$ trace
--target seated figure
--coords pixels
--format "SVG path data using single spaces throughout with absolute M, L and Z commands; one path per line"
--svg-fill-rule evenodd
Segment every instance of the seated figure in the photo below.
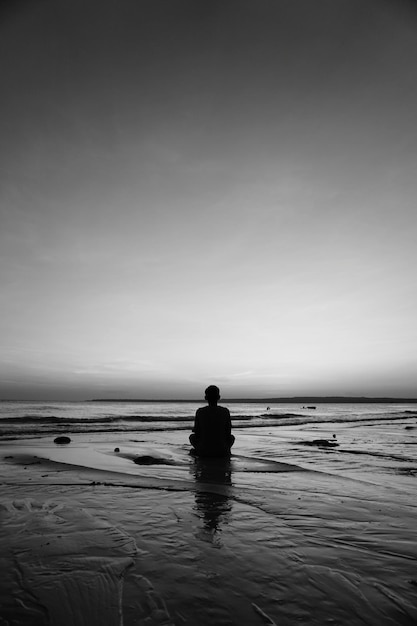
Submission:
M 205 398 L 208 404 L 207 406 L 199 408 L 196 412 L 193 432 L 190 436 L 190 442 L 194 449 L 196 455 L 209 457 L 222 457 L 230 455 L 230 451 L 235 439 L 231 432 L 231 420 L 229 410 L 226 408 L 218 405 L 220 394 L 219 387 L 212 385 L 205 390 Z

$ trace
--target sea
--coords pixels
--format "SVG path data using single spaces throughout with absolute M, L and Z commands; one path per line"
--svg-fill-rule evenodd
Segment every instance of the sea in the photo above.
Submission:
M 0 438 L 4 440 L 19 437 L 36 437 L 59 432 L 85 433 L 98 432 L 114 432 L 165 431 L 191 429 L 196 410 L 203 403 L 187 401 L 170 402 L 164 401 L 113 401 L 99 401 L 65 402 L 0 401 Z M 364 424 L 379 426 L 390 424 L 399 428 L 408 426 L 412 429 L 417 417 L 417 402 L 408 404 L 400 403 L 319 403 L 314 405 L 255 402 L 243 402 L 224 403 L 230 410 L 234 429 L 253 429 L 324 424 L 337 426 L 348 423 L 358 426 Z
M 417 403 L 318 403 L 314 405 L 255 402 L 223 402 L 230 409 L 233 432 L 237 440 L 232 451 L 251 457 L 297 464 L 302 467 L 355 477 L 359 474 L 379 483 L 405 477 L 413 480 L 407 487 L 413 487 L 417 472 Z M 52 441 L 55 436 L 65 434 L 74 439 L 81 437 L 134 441 L 139 437 L 154 447 L 163 446 L 165 450 L 188 446 L 188 436 L 192 429 L 195 412 L 202 403 L 184 401 L 180 402 L 100 401 L 72 402 L 33 402 L 2 401 L 0 405 L 0 441 L 47 438 Z

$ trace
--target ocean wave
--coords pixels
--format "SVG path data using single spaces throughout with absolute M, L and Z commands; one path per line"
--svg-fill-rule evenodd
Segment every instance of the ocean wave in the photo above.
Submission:
M 28 415 L 0 418 L 0 425 L 4 423 L 11 424 L 29 424 L 33 423 L 42 424 L 89 424 L 133 422 L 171 422 L 192 420 L 193 417 L 157 415 L 138 415 L 118 416 L 82 417 L 74 417 L 70 418 L 66 417 L 37 415 L 28 414 Z
M 158 414 L 109 415 L 82 417 L 70 417 L 53 415 L 31 414 L 1 417 L 0 424 L 12 424 L 16 425 L 33 424 L 43 425 L 54 424 L 120 424 L 134 422 L 154 422 L 171 423 L 188 421 L 192 422 L 195 416 Z M 232 421 L 271 421 L 280 420 L 299 419 L 306 423 L 358 421 L 395 420 L 417 416 L 417 411 L 406 410 L 404 411 L 381 414 L 375 413 L 356 415 L 316 415 L 309 415 L 291 412 L 279 413 L 263 413 L 258 415 L 244 414 L 232 414 Z
M 161 415 L 155 414 L 149 415 L 145 414 L 131 415 L 113 415 L 90 417 L 64 417 L 52 415 L 27 414 L 14 417 L 5 417 L 0 419 L 0 431 L 3 424 L 12 424 L 18 426 L 31 425 L 36 424 L 40 426 L 47 425 L 61 425 L 100 424 L 110 424 L 141 423 L 159 422 L 163 423 L 192 422 L 195 416 L 185 416 Z M 232 421 L 251 421 L 259 419 L 284 419 L 296 417 L 299 418 L 306 418 L 302 414 L 292 413 L 283 413 L 279 414 L 264 414 L 257 416 L 244 414 L 232 416 Z
M 14 417 L 7 417 L 0 420 L 0 435 L 1 439 L 19 438 L 23 436 L 44 436 L 56 433 L 82 433 L 156 431 L 191 430 L 194 417 L 158 415 L 116 415 L 81 417 L 64 417 L 27 414 Z M 360 425 L 368 423 L 375 424 L 403 420 L 406 424 L 412 418 L 417 416 L 417 411 L 403 411 L 383 414 L 341 415 L 304 415 L 296 413 L 269 413 L 256 416 L 244 414 L 232 416 L 232 425 L 234 429 L 263 428 L 286 426 L 296 426 L 321 423 L 336 424 L 348 423 Z
M 81 433 L 132 432 L 190 430 L 194 419 L 192 415 L 155 414 L 116 414 L 68 416 L 38 414 L 31 412 L 23 415 L 7 416 L 0 419 L 0 438 L 4 440 L 19 438 L 26 436 L 35 437 L 49 436 L 54 434 Z M 307 424 L 333 423 L 370 424 L 386 423 L 392 421 L 403 421 L 410 424 L 409 420 L 417 416 L 417 411 L 409 410 L 400 411 L 365 413 L 319 414 L 315 412 L 307 414 L 291 412 L 271 412 L 254 415 L 244 413 L 232 415 L 232 425 L 234 429 L 253 428 L 267 428 L 285 426 L 300 426 Z
M 417 416 L 417 411 L 409 410 L 397 411 L 389 413 L 370 413 L 368 414 L 364 413 L 356 415 L 350 415 L 349 418 L 354 420 L 385 419 L 400 419 L 405 417 L 403 416 Z M 288 416 L 290 417 L 294 416 L 301 417 L 311 422 L 321 421 L 324 419 L 330 419 L 333 421 L 340 421 L 348 418 L 348 415 L 331 415 L 321 416 L 316 414 L 312 415 L 293 413 L 269 413 L 262 413 L 259 417 L 268 417 L 279 418 Z

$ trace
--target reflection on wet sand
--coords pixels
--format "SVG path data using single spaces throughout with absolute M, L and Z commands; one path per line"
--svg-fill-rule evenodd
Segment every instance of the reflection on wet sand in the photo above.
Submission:
M 192 469 L 198 488 L 195 493 L 196 511 L 203 521 L 204 529 L 210 533 L 213 538 L 217 531 L 221 530 L 220 525 L 228 522 L 232 508 L 232 500 L 229 493 L 229 488 L 232 484 L 231 476 L 232 472 L 230 457 L 222 458 L 200 458 L 196 457 Z M 204 489 L 204 485 L 207 485 L 207 490 Z

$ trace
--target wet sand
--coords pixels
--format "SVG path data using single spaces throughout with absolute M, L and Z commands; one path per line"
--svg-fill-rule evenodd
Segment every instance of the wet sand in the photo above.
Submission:
M 119 433 L 93 437 L 79 434 L 68 446 L 56 446 L 50 438 L 5 442 L 0 445 L 0 477 L 2 485 L 0 504 L 1 624 L 13 626 L 70 626 L 205 625 L 326 624 L 416 625 L 417 621 L 417 505 L 406 490 L 305 468 L 294 463 L 277 462 L 255 454 L 250 435 L 241 436 L 230 462 L 204 462 L 191 458 L 182 433 L 169 446 L 163 437 L 145 434 L 139 441 Z

